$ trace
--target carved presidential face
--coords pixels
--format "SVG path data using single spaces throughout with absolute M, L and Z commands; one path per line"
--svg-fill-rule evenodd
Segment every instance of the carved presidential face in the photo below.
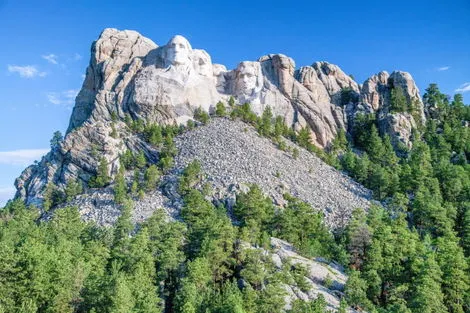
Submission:
M 167 51 L 166 58 L 169 63 L 173 65 L 182 65 L 190 63 L 190 56 L 192 48 L 189 43 L 183 36 L 177 35 L 170 40 L 167 45 Z
M 238 92 L 247 95 L 251 95 L 261 90 L 261 71 L 259 63 L 255 62 L 241 62 L 237 69 L 236 87 Z
M 212 77 L 213 75 L 213 71 L 212 64 L 210 56 L 206 52 L 202 50 L 194 49 L 192 53 L 193 65 L 193 66 L 199 74 L 203 76 Z

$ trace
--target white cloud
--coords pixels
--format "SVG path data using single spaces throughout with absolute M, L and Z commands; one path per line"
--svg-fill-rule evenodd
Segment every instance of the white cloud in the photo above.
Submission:
M 3 207 L 6 203 L 8 200 L 12 199 L 15 194 L 16 190 L 14 187 L 10 186 L 8 187 L 0 187 L 0 207 Z
M 33 78 L 37 76 L 42 77 L 44 77 L 48 74 L 45 72 L 40 72 L 35 66 L 31 65 L 22 66 L 12 65 L 8 65 L 8 71 L 11 73 L 18 73 L 21 77 L 28 78 Z
M 77 61 L 81 60 L 82 58 L 82 56 L 80 54 L 76 53 L 74 55 L 74 60 Z
M 462 93 L 469 92 L 470 90 L 470 82 L 467 82 L 463 84 L 459 86 L 460 87 L 456 89 L 455 92 Z
M 437 71 L 446 71 L 450 69 L 450 66 L 445 66 L 437 68 Z
M 58 63 L 58 56 L 54 54 L 49 54 L 47 55 L 42 55 L 42 58 L 46 60 L 50 63 L 57 65 Z
M 66 91 L 58 92 L 50 92 L 46 94 L 47 98 L 48 98 L 49 102 L 55 105 L 59 105 L 67 107 L 72 107 L 79 90 L 75 89 L 71 89 Z
M 17 150 L 0 152 L 0 164 L 17 165 L 25 166 L 31 164 L 34 160 L 38 160 L 45 154 L 50 150 L 48 149 L 20 149 L 22 150 Z

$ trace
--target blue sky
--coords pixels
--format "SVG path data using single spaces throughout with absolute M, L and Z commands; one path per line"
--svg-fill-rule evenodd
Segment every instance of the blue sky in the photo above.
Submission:
M 368 77 L 382 70 L 392 71 L 397 69 L 411 72 L 422 93 L 430 82 L 438 83 L 443 92 L 452 95 L 459 89 L 463 90 L 466 103 L 470 103 L 470 0 L 438 1 L 401 1 L 285 1 L 277 3 L 273 1 L 140 1 L 136 2 L 124 1 L 44 1 L 0 0 L 0 124 L 0 204 L 13 193 L 12 183 L 25 166 L 41 156 L 48 149 L 51 136 L 55 130 L 66 131 L 75 95 L 80 88 L 88 61 L 91 43 L 105 27 L 136 30 L 160 45 L 165 44 L 176 33 L 188 38 L 193 47 L 205 49 L 211 56 L 214 63 L 221 63 L 232 69 L 242 60 L 254 60 L 267 53 L 283 53 L 294 58 L 298 67 L 323 60 L 339 65 L 346 73 L 352 74 L 360 84 Z

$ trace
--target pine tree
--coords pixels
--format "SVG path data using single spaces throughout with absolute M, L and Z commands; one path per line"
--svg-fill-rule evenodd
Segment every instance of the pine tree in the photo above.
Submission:
M 72 201 L 74 197 L 82 193 L 83 189 L 82 183 L 78 178 L 76 179 L 69 179 L 67 182 L 65 190 L 65 194 L 66 200 L 67 202 Z
M 258 131 L 262 136 L 266 136 L 267 137 L 271 136 L 272 130 L 272 121 L 273 115 L 270 106 L 267 106 L 263 112 L 262 117 L 261 115 L 261 120 L 258 127 Z
M 157 186 L 157 183 L 160 178 L 160 174 L 158 168 L 154 165 L 150 165 L 145 172 L 144 177 L 144 183 L 145 189 L 146 191 L 150 191 L 154 190 Z
M 143 151 L 141 151 L 137 154 L 135 162 L 137 167 L 141 169 L 142 169 L 146 166 L 147 162 L 147 161 L 146 157 Z
M 227 115 L 226 109 L 224 104 L 222 103 L 224 102 L 218 101 L 216 105 L 215 114 L 216 116 L 223 117 Z
M 96 176 L 92 177 L 89 182 L 90 187 L 95 188 L 100 188 L 105 186 L 109 184 L 111 179 L 108 173 L 108 165 L 107 161 L 104 157 L 100 157 L 99 164 L 97 170 Z
M 468 267 L 462 248 L 458 246 L 458 239 L 453 233 L 449 233 L 437 239 L 437 245 L 436 258 L 442 272 L 442 289 L 444 296 L 444 302 L 450 312 L 461 313 L 465 312 L 465 302 L 470 290 L 469 284 Z
M 120 171 L 116 177 L 115 181 L 114 190 L 114 201 L 119 204 L 123 204 L 127 197 L 127 187 L 124 176 L 123 171 Z
M 392 113 L 399 112 L 407 112 L 409 108 L 408 102 L 405 96 L 401 87 L 397 86 L 397 87 L 392 88 L 391 92 L 390 105 L 391 103 L 390 108 Z
M 434 253 L 431 249 L 429 241 L 431 241 L 427 237 L 421 249 L 421 254 L 414 260 L 412 265 L 414 276 L 412 282 L 413 288 L 410 306 L 412 312 L 421 313 L 430 313 L 447 312 L 446 308 L 443 302 L 444 296 L 441 290 L 442 273 L 435 259 Z
M 59 131 L 55 131 L 57 132 L 54 132 L 52 139 L 51 138 L 50 143 L 51 149 L 55 149 L 56 148 L 63 142 L 64 138 L 61 132 Z
M 369 310 L 372 306 L 370 302 L 367 298 L 366 292 L 367 286 L 366 282 L 360 277 L 360 272 L 355 270 L 351 270 L 345 289 L 345 294 L 348 304 L 357 309 L 364 309 Z
M 346 135 L 346 133 L 343 129 L 339 129 L 338 133 L 337 134 L 332 142 L 332 146 L 331 149 L 332 153 L 336 153 L 334 154 L 344 151 L 346 151 L 348 147 L 348 143 Z
M 312 144 L 311 143 L 310 131 L 308 127 L 302 127 L 298 133 L 297 137 L 297 141 L 299 145 L 305 148 L 310 148 L 308 147 Z
M 369 156 L 371 161 L 375 163 L 381 163 L 385 152 L 382 140 L 375 125 L 372 125 L 371 130 L 366 148 L 366 150 Z

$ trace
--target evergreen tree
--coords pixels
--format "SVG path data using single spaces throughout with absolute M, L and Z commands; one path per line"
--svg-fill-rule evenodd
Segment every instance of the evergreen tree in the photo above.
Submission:
M 150 191 L 154 190 L 157 186 L 157 183 L 160 178 L 160 174 L 158 168 L 154 165 L 150 165 L 145 172 L 144 177 L 144 183 L 145 189 L 146 191 Z
M 50 141 L 51 150 L 56 148 L 62 143 L 64 138 L 61 132 L 59 131 L 55 131 L 57 132 L 54 132 L 53 136 Z
M 369 156 L 371 161 L 375 163 L 381 163 L 385 152 L 382 140 L 375 125 L 372 125 L 368 141 L 366 148 L 366 152 L 367 152 Z
M 420 256 L 415 259 L 412 264 L 414 276 L 412 281 L 413 283 L 413 288 L 410 306 L 412 312 L 429 313 L 447 312 L 446 308 L 443 302 L 444 296 L 441 291 L 442 273 L 435 259 L 434 253 L 429 246 L 429 239 L 426 239 L 426 241 L 422 247 Z
M 83 191 L 83 187 L 82 182 L 78 179 L 69 179 L 67 182 L 65 189 L 65 194 L 66 200 L 67 202 L 72 201 L 74 197 L 82 193 Z
M 305 127 L 302 127 L 297 136 L 297 141 L 299 145 L 303 147 L 308 149 L 310 147 L 311 143 L 310 131 L 309 128 Z
M 272 130 L 272 123 L 273 115 L 270 106 L 267 106 L 263 112 L 260 122 L 258 126 L 258 131 L 262 136 L 266 136 L 267 137 L 271 136 Z
M 345 289 L 345 294 L 348 304 L 357 309 L 364 309 L 368 310 L 373 306 L 367 298 L 366 292 L 367 286 L 366 282 L 360 277 L 360 273 L 358 271 L 352 270 L 349 275 L 348 281 L 347 281 Z
M 444 295 L 444 302 L 449 312 L 462 313 L 468 308 L 468 303 L 466 306 L 465 302 L 468 298 L 470 290 L 469 285 L 468 267 L 462 248 L 458 246 L 458 240 L 451 232 L 437 239 L 437 245 L 436 258 L 442 272 L 442 291 Z
M 216 116 L 223 117 L 227 115 L 226 109 L 224 104 L 222 103 L 224 102 L 218 101 L 216 105 L 215 114 Z
M 89 183 L 90 187 L 95 188 L 100 188 L 105 186 L 109 184 L 111 179 L 108 173 L 108 165 L 107 161 L 104 157 L 100 157 L 99 164 L 97 170 L 96 176 L 92 177 L 89 181 Z
M 390 100 L 391 106 L 390 105 L 391 111 L 392 113 L 399 112 L 405 112 L 409 111 L 409 107 L 408 102 L 405 96 L 401 87 L 397 86 L 398 87 L 393 87 L 391 90 L 391 96 Z
M 137 155 L 135 161 L 136 166 L 141 169 L 142 169 L 146 166 L 147 162 L 147 159 L 143 151 L 140 151 Z
M 194 115 L 194 119 L 200 122 L 204 125 L 207 124 L 210 119 L 210 117 L 208 113 L 204 111 L 201 107 L 199 107 L 195 110 Z
M 116 177 L 115 181 L 114 190 L 114 201 L 119 204 L 123 204 L 126 199 L 127 195 L 127 187 L 124 176 L 123 171 L 120 171 Z

